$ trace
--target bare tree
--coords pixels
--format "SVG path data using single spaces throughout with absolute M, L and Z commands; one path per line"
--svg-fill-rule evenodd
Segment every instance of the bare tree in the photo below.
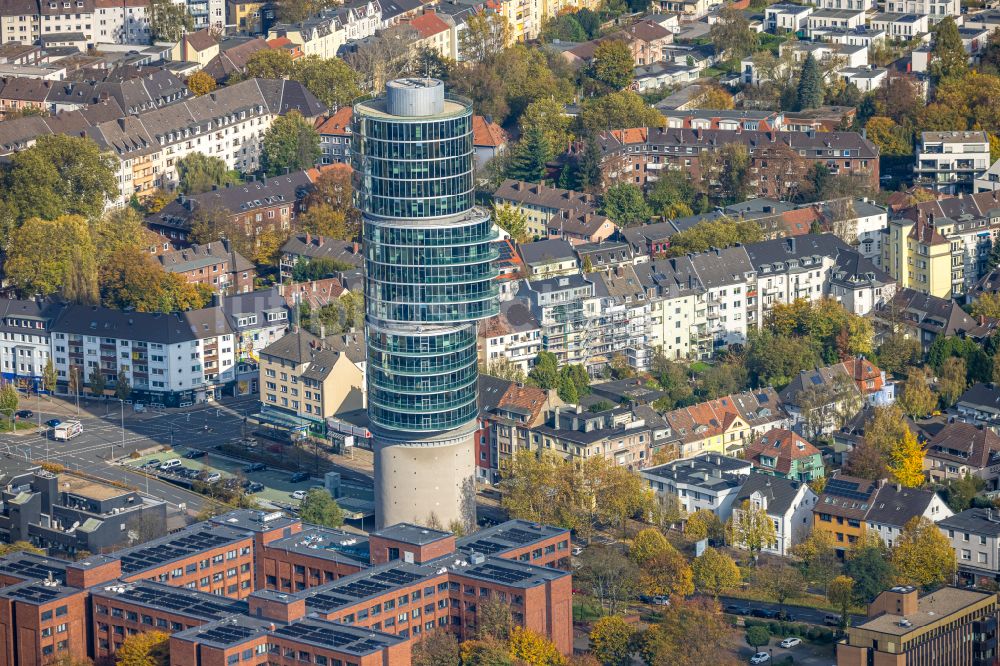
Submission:
M 360 88 L 375 93 L 381 91 L 387 82 L 394 79 L 411 70 L 413 55 L 412 44 L 417 38 L 416 31 L 407 26 L 395 26 L 381 32 L 359 45 L 357 49 L 345 57 L 348 64 L 361 75 Z

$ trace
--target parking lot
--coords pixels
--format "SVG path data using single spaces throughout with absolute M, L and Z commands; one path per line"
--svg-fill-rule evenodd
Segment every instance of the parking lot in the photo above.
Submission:
M 244 471 L 248 463 L 220 455 L 211 449 L 197 449 L 177 445 L 172 452 L 147 455 L 127 461 L 129 467 L 138 468 L 148 464 L 152 460 L 158 460 L 162 463 L 174 458 L 181 460 L 182 466 L 166 472 L 156 471 L 165 479 L 182 478 L 184 470 L 193 470 L 204 471 L 207 475 L 217 471 L 222 478 L 216 483 L 225 483 L 227 479 L 236 478 L 241 481 L 245 480 L 263 485 L 264 489 L 252 495 L 255 499 L 277 506 L 297 506 L 300 502 L 291 495 L 296 491 L 305 491 L 313 487 L 323 487 L 322 479 L 312 477 L 292 483 L 293 472 L 284 470 Z M 206 455 L 196 458 L 185 457 L 192 450 L 204 450 Z

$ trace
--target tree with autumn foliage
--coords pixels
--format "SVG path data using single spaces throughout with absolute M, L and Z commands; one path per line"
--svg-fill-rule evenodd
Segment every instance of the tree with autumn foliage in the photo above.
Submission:
M 849 609 L 854 596 L 854 580 L 848 576 L 840 575 L 833 579 L 830 583 L 827 589 L 827 597 L 828 601 L 840 610 L 841 619 L 840 624 L 841 628 L 846 627 L 849 619 Z
M 705 509 L 699 509 L 688 517 L 685 521 L 684 530 L 685 535 L 689 538 L 696 541 L 708 538 L 717 540 L 724 538 L 724 526 L 718 516 L 712 511 Z
M 930 389 L 930 380 L 925 369 L 921 368 L 911 367 L 907 373 L 907 377 L 901 388 L 896 404 L 902 409 L 904 413 L 912 418 L 919 418 L 929 415 L 934 409 L 938 402 L 938 396 Z
M 905 427 L 902 432 L 901 437 L 889 451 L 888 468 L 893 477 L 897 482 L 906 487 L 918 487 L 922 485 L 925 479 L 923 468 L 924 448 L 919 442 L 915 433 L 910 428 Z
M 658 623 L 650 625 L 639 639 L 641 657 L 648 666 L 661 666 L 665 664 L 682 664 L 686 666 L 734 666 L 739 663 L 729 651 L 719 647 L 731 644 L 735 636 L 734 629 L 721 612 L 716 602 L 703 597 L 690 600 L 677 600 L 662 611 L 662 618 Z
M 710 592 L 717 599 L 723 591 L 734 588 L 741 583 L 742 577 L 739 567 L 731 557 L 709 546 L 692 564 L 693 579 L 696 586 L 700 589 Z
M 727 525 L 727 532 L 733 544 L 748 549 L 755 561 L 763 549 L 772 547 L 776 543 L 777 539 L 774 523 L 762 506 L 753 506 L 749 500 L 745 500 L 740 507 L 734 509 L 732 517 Z
M 915 585 L 927 588 L 951 582 L 956 570 L 956 561 L 955 552 L 950 543 L 934 522 L 922 516 L 915 516 L 905 524 L 892 551 L 891 559 L 897 574 L 897 581 L 901 584 Z
M 209 93 L 215 90 L 217 86 L 216 79 L 204 71 L 198 71 L 191 75 L 187 80 L 186 84 L 191 93 L 196 96 L 201 96 Z
M 632 641 L 635 631 L 621 616 L 612 615 L 599 618 L 594 624 L 589 635 L 592 653 L 604 666 L 627 666 L 631 663 Z
M 652 528 L 647 528 L 638 533 L 630 546 L 629 555 L 639 568 L 639 586 L 647 595 L 668 595 L 672 597 L 688 596 L 694 592 L 693 576 L 691 569 L 683 555 L 674 548 L 659 530 Z
M 544 636 L 532 630 L 519 626 L 514 626 L 511 630 L 508 641 L 510 657 L 515 660 L 520 660 L 534 666 L 562 666 L 567 662 L 554 643 Z
M 170 662 L 169 643 L 169 635 L 159 631 L 151 631 L 131 635 L 125 638 L 120 647 L 115 652 L 115 666 L 169 666 Z

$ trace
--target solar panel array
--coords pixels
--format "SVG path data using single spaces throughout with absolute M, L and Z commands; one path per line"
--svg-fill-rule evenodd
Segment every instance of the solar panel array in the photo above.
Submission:
M 272 632 L 276 635 L 309 642 L 338 650 L 364 654 L 378 650 L 386 646 L 389 642 L 371 635 L 359 636 L 357 632 L 342 630 L 333 625 L 326 625 L 298 622 L 281 627 Z
M 121 557 L 121 565 L 123 573 L 130 574 L 196 553 L 214 548 L 232 541 L 231 537 L 214 534 L 208 530 L 189 533 L 130 552 Z
M 61 582 L 64 578 L 65 572 L 64 568 L 49 565 L 29 559 L 13 559 L 9 560 L 0 561 L 0 574 L 7 574 L 27 579 L 46 579 L 51 575 L 53 579 Z
M 531 543 L 538 540 L 539 536 L 518 528 L 513 528 L 511 529 L 496 533 L 496 536 L 502 537 L 519 545 Z
M 858 483 L 836 478 L 828 480 L 824 489 L 825 493 L 837 495 L 845 498 L 859 500 L 866 500 L 870 498 L 870 493 L 860 492 Z
M 534 576 L 536 574 L 517 568 L 500 566 L 494 563 L 489 562 L 470 568 L 462 572 L 465 575 L 482 578 L 484 579 L 507 584 L 516 584 L 521 582 Z
M 499 251 L 498 261 L 510 261 L 513 257 L 513 253 L 509 244 L 505 242 L 492 243 L 492 246 Z
M 254 627 L 249 627 L 236 624 L 219 624 L 199 633 L 198 637 L 205 641 L 225 645 L 233 645 L 244 641 L 258 633 L 258 629 Z
M 463 543 L 461 548 L 465 551 L 473 551 L 487 555 L 491 555 L 499 551 L 505 550 L 510 547 L 506 544 L 502 544 L 485 539 L 481 539 L 468 543 Z
M 52 587 L 38 584 L 24 587 L 12 590 L 6 593 L 9 598 L 18 599 L 41 604 L 51 601 L 59 597 L 61 592 L 59 587 Z
M 320 593 L 307 597 L 306 602 L 307 608 L 318 610 L 322 612 L 329 612 L 334 609 L 338 608 L 353 602 L 355 600 L 348 597 L 325 593 Z
M 209 619 L 220 619 L 236 613 L 245 613 L 248 607 L 246 603 L 222 598 L 206 599 L 199 594 L 169 591 L 159 587 L 146 587 L 138 586 L 127 589 L 117 597 L 130 600 L 140 604 L 165 609 L 186 615 Z

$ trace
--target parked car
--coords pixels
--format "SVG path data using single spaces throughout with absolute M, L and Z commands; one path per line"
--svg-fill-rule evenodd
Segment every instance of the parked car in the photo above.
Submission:
M 824 616 L 824 624 L 828 626 L 839 626 L 841 623 L 841 616 L 837 614 L 828 614 Z
M 222 476 L 219 472 L 213 472 L 208 474 L 205 478 L 205 483 L 215 483 L 221 480 Z
M 156 459 L 150 459 L 144 463 L 141 467 L 145 469 L 152 470 L 157 469 L 160 465 L 160 460 Z
M 653 600 L 653 596 L 644 594 L 640 594 L 639 596 L 639 600 L 642 604 L 643 603 L 651 604 Z
M 756 608 L 751 610 L 750 614 L 754 617 L 769 619 L 775 619 L 778 615 L 778 611 L 772 609 L 762 608 Z
M 306 495 L 306 491 L 302 490 L 297 490 L 290 494 L 293 499 L 300 500 L 304 499 Z
M 267 468 L 266 464 L 260 462 L 256 462 L 245 466 L 242 470 L 246 473 L 256 472 L 261 471 L 265 471 Z
M 801 639 L 797 637 L 790 637 L 785 639 L 780 642 L 780 647 L 788 649 L 789 648 L 795 647 L 801 644 Z
M 182 467 L 182 463 L 180 459 L 175 458 L 167 460 L 160 465 L 160 470 L 168 471 L 178 467 Z
M 60 425 L 62 422 L 60 419 L 54 418 L 45 422 L 45 425 L 50 428 L 54 428 Z
M 253 494 L 257 493 L 262 492 L 265 488 L 264 484 L 257 482 L 249 482 L 245 487 L 245 494 Z
M 184 457 L 190 459 L 194 459 L 203 457 L 207 455 L 206 451 L 198 449 L 191 449 L 186 453 L 185 452 Z
M 34 411 L 25 409 L 27 410 L 19 410 L 15 412 L 15 417 L 21 419 L 31 419 L 34 415 Z
M 781 621 L 789 622 L 796 621 L 793 615 L 784 610 L 778 610 L 776 618 Z
M 770 655 L 765 652 L 759 652 L 755 654 L 750 658 L 750 664 L 764 664 L 770 662 Z
M 194 479 L 198 477 L 201 472 L 201 470 L 193 468 L 183 467 L 176 470 L 177 474 L 185 478 Z
M 747 615 L 751 614 L 751 610 L 748 606 L 744 606 L 732 604 L 725 607 L 724 612 L 731 614 L 738 615 Z
M 297 472 L 291 475 L 290 479 L 289 479 L 291 483 L 297 483 L 308 480 L 310 477 L 310 473 L 302 471 L 301 472 Z
M 578 556 L 582 554 L 584 549 L 583 547 L 579 546 L 574 546 L 571 551 L 572 555 L 574 556 Z
M 652 603 L 655 605 L 664 606 L 670 606 L 670 600 L 668 596 L 664 595 L 658 595 L 653 597 Z

